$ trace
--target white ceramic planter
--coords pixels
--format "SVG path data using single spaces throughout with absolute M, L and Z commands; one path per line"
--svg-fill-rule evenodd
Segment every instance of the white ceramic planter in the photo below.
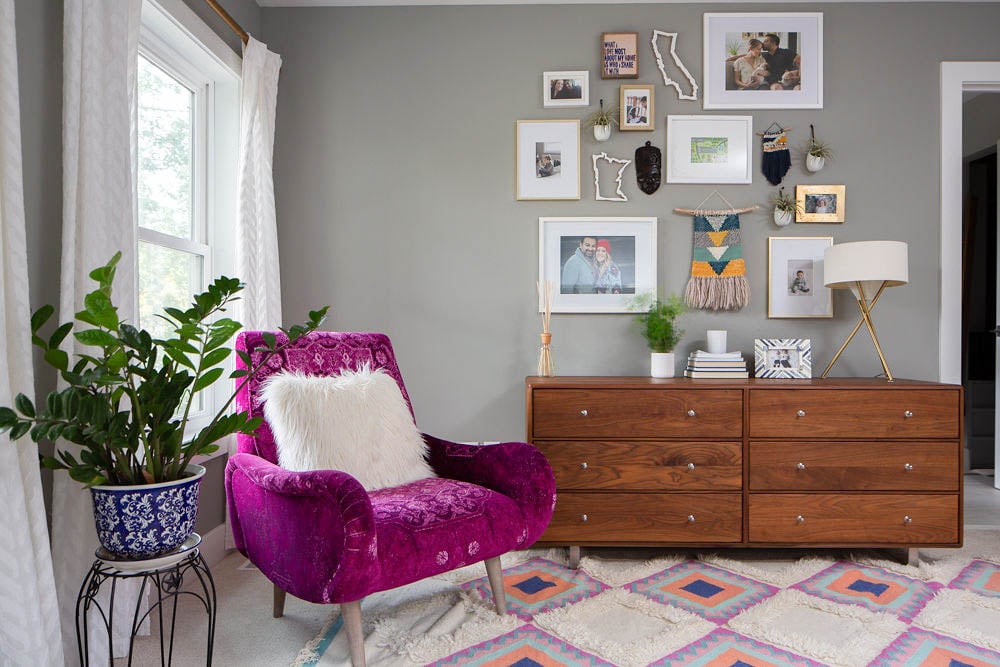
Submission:
M 610 124 L 606 125 L 594 125 L 593 128 L 594 136 L 597 141 L 601 142 L 605 141 L 609 139 L 611 135 L 611 125 Z
M 805 163 L 808 171 L 813 172 L 817 172 L 824 168 L 825 164 L 825 158 L 813 156 L 807 154 Z
M 665 353 L 659 353 L 653 352 L 651 355 L 651 369 L 650 376 L 656 378 L 667 378 L 675 376 L 675 356 L 673 352 Z
M 785 211 L 774 209 L 773 214 L 773 218 L 776 225 L 781 226 L 785 226 L 789 224 L 793 221 L 793 211 Z

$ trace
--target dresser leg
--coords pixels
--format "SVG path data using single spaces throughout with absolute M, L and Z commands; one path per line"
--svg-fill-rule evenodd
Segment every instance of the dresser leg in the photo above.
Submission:
M 920 561 L 920 554 L 918 548 L 909 548 L 905 550 L 906 562 L 904 563 L 910 566 L 918 566 Z
M 572 569 L 578 569 L 580 560 L 580 546 L 569 546 L 569 567 Z

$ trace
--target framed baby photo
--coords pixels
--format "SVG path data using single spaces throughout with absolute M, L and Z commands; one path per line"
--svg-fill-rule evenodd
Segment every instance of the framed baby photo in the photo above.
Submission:
M 704 109 L 810 109 L 823 108 L 823 14 L 819 12 L 778 12 L 774 13 L 704 13 Z
M 845 219 L 846 193 L 846 185 L 796 185 L 796 200 L 797 206 L 796 223 L 843 223 Z
M 654 96 L 655 86 L 650 84 L 625 84 L 620 86 L 620 100 L 619 109 L 620 113 L 619 126 L 621 131 L 643 130 L 647 131 L 654 130 Z
M 769 237 L 768 242 L 768 318 L 831 318 L 833 314 L 832 290 L 823 285 L 823 262 L 825 250 L 833 245 L 833 237 Z
M 608 32 L 602 34 L 601 43 L 601 58 L 602 66 L 601 75 L 602 79 L 635 78 L 639 77 L 638 60 L 638 32 Z
M 542 91 L 543 107 L 562 107 L 589 106 L 589 71 L 582 71 L 555 71 L 543 72 Z
M 521 200 L 580 200 L 580 120 L 516 120 L 516 199 Z
M 551 305 L 551 312 L 574 313 L 628 313 L 628 302 L 638 293 L 656 293 L 656 217 L 539 217 L 539 282 L 551 281 L 557 287 Z M 539 311 L 544 311 L 540 298 Z
M 812 377 L 811 344 L 810 339 L 755 339 L 754 349 L 755 363 L 754 378 L 795 379 L 808 379 Z

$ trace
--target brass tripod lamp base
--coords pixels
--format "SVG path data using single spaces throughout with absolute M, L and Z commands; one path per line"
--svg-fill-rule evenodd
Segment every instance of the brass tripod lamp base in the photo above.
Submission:
M 906 242 L 888 241 L 870 241 L 839 244 L 829 247 L 824 254 L 824 285 L 832 289 L 842 288 L 851 289 L 854 294 L 861 313 L 861 318 L 832 359 L 820 377 L 825 378 L 848 345 L 862 326 L 866 327 L 871 338 L 888 381 L 893 382 L 894 378 L 889 368 L 873 323 L 871 312 L 886 288 L 903 285 L 908 282 L 908 269 L 907 246 Z

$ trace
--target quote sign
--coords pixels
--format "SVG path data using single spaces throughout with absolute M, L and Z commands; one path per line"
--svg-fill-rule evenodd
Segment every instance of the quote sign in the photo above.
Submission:
M 603 33 L 602 38 L 602 78 L 638 78 L 638 33 Z

